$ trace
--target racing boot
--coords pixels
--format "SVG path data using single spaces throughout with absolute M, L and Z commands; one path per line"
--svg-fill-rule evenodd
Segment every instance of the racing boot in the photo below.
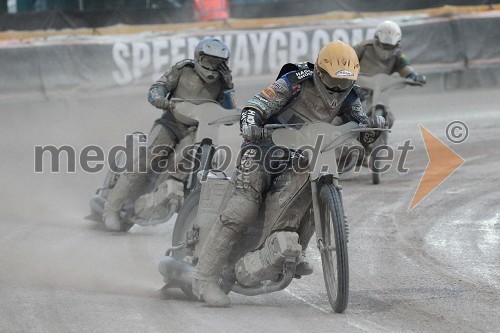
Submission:
M 110 231 L 121 231 L 122 227 L 122 222 L 118 212 L 110 209 L 110 208 L 105 207 L 103 215 L 103 218 L 106 229 Z
M 297 264 L 295 274 L 300 276 L 304 276 L 309 275 L 313 273 L 313 268 L 311 264 L 307 262 L 306 254 L 306 250 L 302 250 L 302 251 Z
M 222 290 L 215 280 L 212 281 L 195 278 L 193 281 L 193 292 L 199 299 L 203 299 L 208 307 L 229 307 L 231 303 L 230 299 L 226 293 Z
M 225 265 L 232 250 L 233 246 L 240 237 L 240 233 L 222 224 L 219 217 L 212 228 L 207 238 L 199 259 L 193 283 L 193 293 L 199 298 L 204 300 L 209 307 L 226 307 L 230 306 L 230 300 L 226 293 L 221 289 L 217 282 L 218 278 L 222 272 Z
M 166 214 L 167 208 L 166 208 L 169 203 L 174 203 L 178 205 L 182 202 L 184 195 L 184 183 L 176 179 L 172 178 L 160 184 L 155 191 L 145 194 L 136 199 L 134 206 L 134 210 L 136 215 L 144 219 L 161 217 L 162 215 Z
M 134 183 L 129 180 L 130 176 L 127 174 L 122 174 L 115 185 L 111 190 L 104 206 L 103 218 L 106 228 L 110 231 L 121 231 L 123 226 L 123 222 L 121 218 L 119 213 L 123 205 L 127 199 L 130 191 Z
M 309 243 L 315 231 L 314 229 L 313 220 L 314 218 L 312 214 L 307 214 L 302 220 L 298 231 L 299 237 L 299 242 L 302 247 L 302 251 L 297 263 L 295 274 L 299 276 L 303 276 L 312 274 L 313 268 L 311 264 L 307 260 L 306 256 L 306 252 Z

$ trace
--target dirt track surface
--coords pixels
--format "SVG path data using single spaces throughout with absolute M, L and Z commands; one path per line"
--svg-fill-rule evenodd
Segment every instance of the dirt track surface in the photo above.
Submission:
M 346 312 L 340 315 L 332 313 L 324 287 L 319 254 L 311 241 L 309 256 L 316 273 L 300 280 L 294 280 L 287 290 L 259 297 L 247 297 L 231 294 L 234 307 L 227 309 L 210 309 L 197 302 L 186 301 L 180 290 L 161 295 L 162 278 L 157 271 L 157 264 L 170 242 L 173 223 L 147 228 L 134 228 L 127 235 L 105 232 L 101 225 L 82 219 L 88 212 L 88 199 L 103 180 L 105 173 L 89 174 L 78 168 L 75 173 L 34 173 L 34 145 L 73 145 L 78 153 L 85 145 L 100 145 L 105 151 L 115 144 L 123 144 L 123 134 L 137 130 L 148 131 L 152 122 L 159 114 L 144 100 L 148 87 L 133 87 L 89 94 L 60 94 L 47 99 L 41 95 L 0 98 L 2 139 L 0 146 L 2 157 L 0 219 L 0 331 L 73 332 L 90 331 L 113 332 L 118 331 L 147 332 L 208 331 L 247 332 L 272 331 L 306 332 L 315 331 L 383 332 L 420 331 L 497 331 L 500 326 L 500 179 L 497 174 L 500 163 L 500 115 L 498 90 L 436 94 L 418 90 L 418 95 L 394 97 L 391 107 L 398 118 L 389 142 L 395 147 L 410 138 L 416 149 L 409 153 L 406 165 L 411 171 L 401 175 L 392 168 L 377 186 L 371 185 L 369 173 L 343 175 L 344 201 L 350 225 L 349 259 L 350 271 L 350 301 Z M 418 124 L 422 124 L 465 159 L 466 163 L 413 210 L 407 210 L 428 161 Z M 444 136 L 446 125 L 453 120 L 461 120 L 469 126 L 469 139 L 462 144 L 452 145 Z M 265 86 L 269 80 L 237 82 L 240 103 Z

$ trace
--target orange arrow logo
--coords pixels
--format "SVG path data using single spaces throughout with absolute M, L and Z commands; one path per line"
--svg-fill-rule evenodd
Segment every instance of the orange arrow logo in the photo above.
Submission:
M 445 144 L 421 125 L 419 125 L 422 137 L 423 137 L 427 153 L 429 158 L 429 162 L 411 203 L 408 210 L 412 209 L 443 182 L 466 161 Z

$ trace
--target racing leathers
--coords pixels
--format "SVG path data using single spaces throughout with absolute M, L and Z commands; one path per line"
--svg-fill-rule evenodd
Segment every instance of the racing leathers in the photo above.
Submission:
M 312 64 L 303 64 L 299 69 L 285 74 L 272 84 L 249 100 L 241 113 L 241 129 L 244 140 L 241 159 L 237 166 L 233 179 L 235 187 L 232 195 L 211 230 L 199 257 L 193 285 L 193 292 L 210 306 L 228 306 L 231 302 L 225 293 L 217 286 L 216 279 L 220 275 L 234 245 L 240 238 L 244 230 L 257 219 L 263 196 L 269 189 L 274 179 L 280 175 L 279 171 L 273 173 L 272 161 L 264 157 L 274 145 L 265 132 L 264 125 L 269 123 L 278 124 L 304 124 L 314 122 L 323 122 L 332 123 L 336 117 L 342 123 L 352 121 L 359 123 L 369 123 L 369 118 L 363 113 L 360 100 L 355 90 L 351 88 L 343 94 L 343 99 L 333 108 L 324 104 L 317 90 L 313 79 Z M 300 242 L 304 250 L 313 232 L 305 232 Z
M 385 57 L 381 57 L 376 50 L 376 45 L 377 41 L 374 38 L 369 40 L 366 40 L 353 47 L 358 57 L 360 64 L 361 74 L 371 76 L 382 73 L 389 75 L 396 73 L 405 78 L 409 78 L 418 82 L 425 83 L 425 76 L 418 74 L 410 64 L 401 47 L 397 46 L 391 51 L 393 55 Z M 393 114 L 386 105 L 386 112 L 384 115 L 387 124 L 390 129 L 392 127 L 395 119 Z M 370 101 L 371 92 L 365 89 L 362 94 Z M 387 51 L 386 54 L 392 54 Z M 365 98 L 361 96 L 363 100 Z
M 193 60 L 187 59 L 176 64 L 151 86 L 148 95 L 148 101 L 157 108 L 164 110 L 161 118 L 156 120 L 149 134 L 146 158 L 135 158 L 134 163 L 134 172 L 122 173 L 117 182 L 110 192 L 104 207 L 104 220 L 106 227 L 110 230 L 118 231 L 123 227 L 119 215 L 123 205 L 132 193 L 145 184 L 152 170 L 160 170 L 160 164 L 165 161 L 172 150 L 181 140 L 185 141 L 194 138 L 193 125 L 190 119 L 176 111 L 175 103 L 170 100 L 174 98 L 215 100 L 224 107 L 228 109 L 234 108 L 233 87 L 229 72 L 227 72 L 214 82 L 206 82 L 197 74 Z M 177 195 L 185 190 L 183 183 L 188 175 L 184 173 L 174 171 L 171 177 L 174 181 L 170 182 L 172 188 L 168 190 Z M 138 209 L 137 204 L 145 200 L 137 200 L 136 205 L 136 213 Z M 138 171 L 147 169 L 147 173 Z

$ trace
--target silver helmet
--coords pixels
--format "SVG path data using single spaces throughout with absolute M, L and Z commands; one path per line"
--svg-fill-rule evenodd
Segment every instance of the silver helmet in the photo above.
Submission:
M 392 21 L 384 21 L 377 26 L 375 33 L 375 40 L 374 47 L 375 51 L 380 58 L 384 60 L 388 60 L 393 56 L 395 51 L 401 40 L 402 35 L 401 30 L 398 24 Z
M 208 38 L 199 42 L 195 49 L 194 60 L 195 64 L 195 68 L 198 74 L 205 82 L 210 83 L 217 81 L 222 76 L 218 70 L 218 67 L 223 63 L 228 61 L 230 54 L 228 47 L 224 43 L 217 39 L 213 38 Z

